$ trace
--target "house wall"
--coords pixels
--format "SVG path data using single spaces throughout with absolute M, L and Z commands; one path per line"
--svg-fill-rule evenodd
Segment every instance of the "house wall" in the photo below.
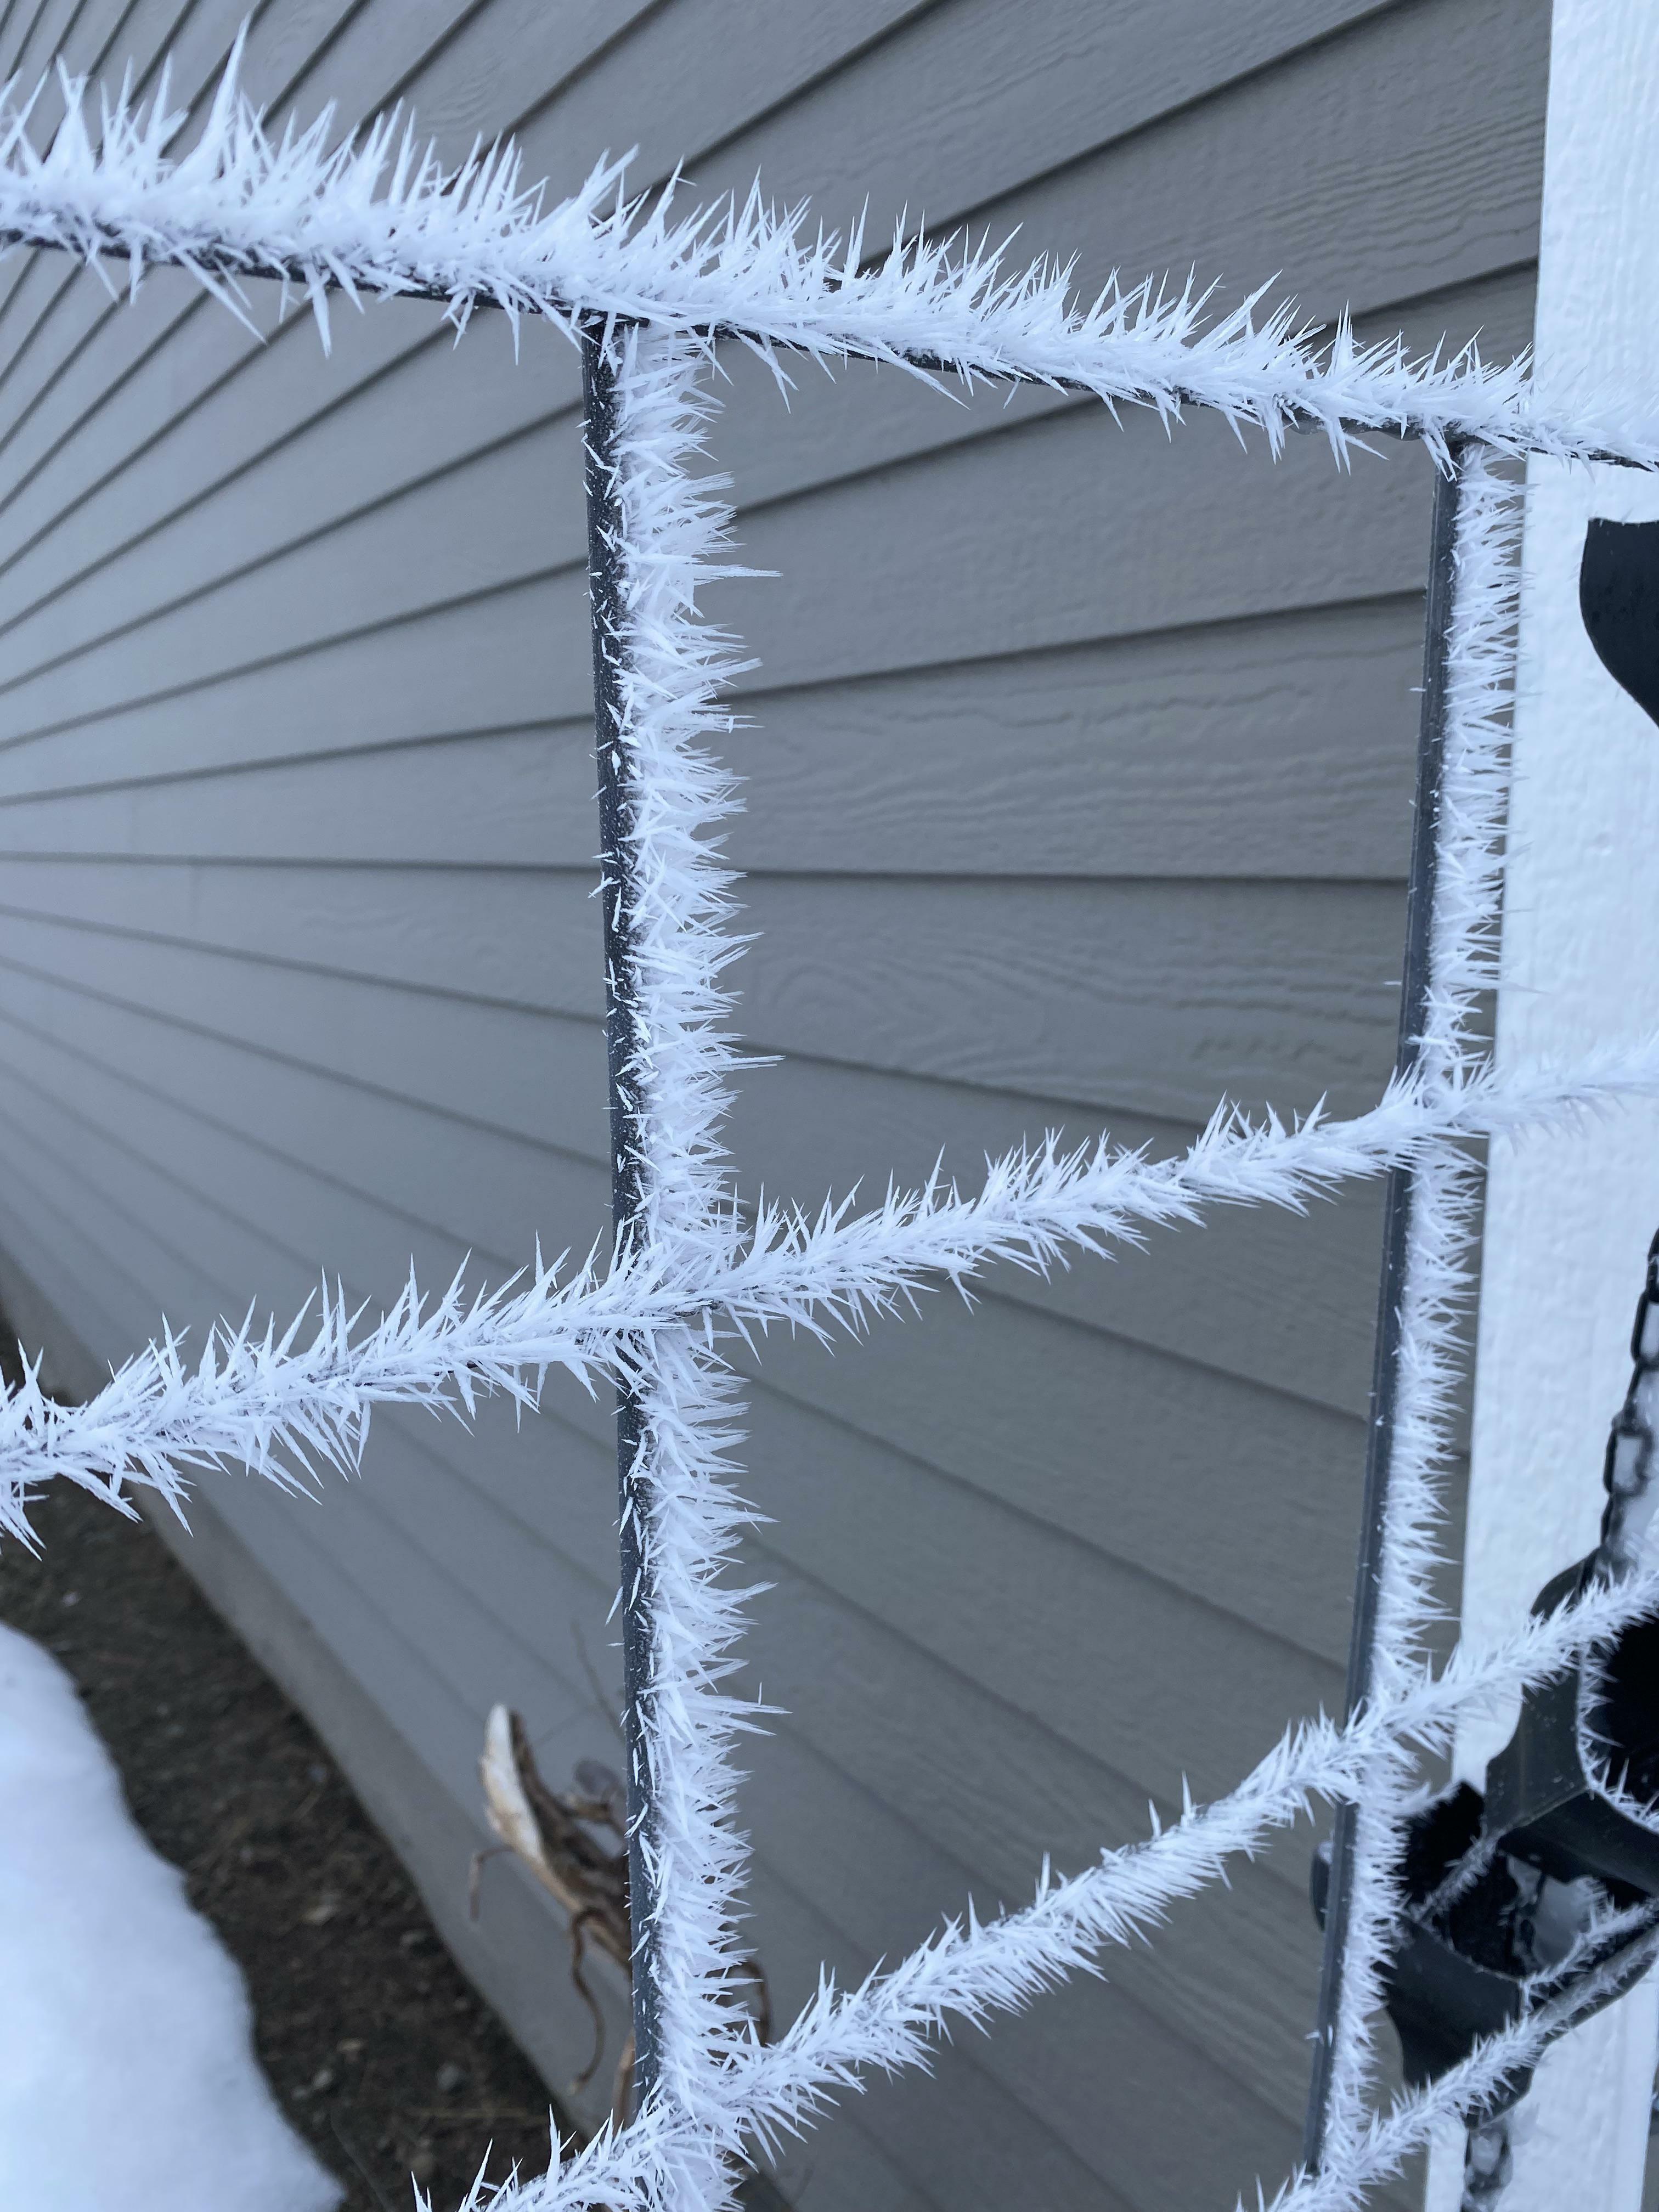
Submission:
M 586 1249 L 605 1218 L 607 1184 L 576 357 L 557 334 L 480 314 L 459 347 L 426 307 L 334 308 L 332 356 L 261 291 L 241 324 L 170 273 L 120 307 L 89 276 L 42 256 L 0 268 L 0 1285 L 82 1378 L 174 1322 L 303 1299 L 323 1264 L 371 1302 L 459 1266 L 494 1281 L 542 1245 Z M 741 1188 L 798 1196 L 952 1167 L 1044 1128 L 1177 1147 L 1220 1097 L 1352 1110 L 1374 1097 L 1392 1058 L 1428 516 L 1427 465 L 1382 440 L 1346 475 L 1310 438 L 1274 463 L 1212 418 L 1171 428 L 1047 394 L 943 396 L 890 372 L 797 370 L 787 407 L 763 366 L 735 356 L 713 447 L 736 481 L 743 558 L 778 575 L 712 598 L 758 656 L 730 750 L 748 786 L 731 850 L 749 875 L 742 1027 L 758 1054 L 732 1127 Z M 1380 1208 L 1363 1192 L 1302 1221 L 1239 1216 L 1044 1283 L 1004 1271 L 971 1312 L 945 1297 L 860 1347 L 769 1343 L 748 1420 L 757 1620 L 750 1680 L 786 1712 L 750 1760 L 755 1942 L 786 2015 L 829 1961 L 856 1976 L 973 1898 L 985 1910 L 1145 1829 L 1146 1808 L 1223 1789 L 1298 1714 L 1340 1701 L 1374 1310 Z M 1548 48 L 1544 0 L 282 0 L 253 11 L 246 70 L 262 97 L 356 116 L 403 98 L 450 154 L 506 129 L 559 189 L 635 143 L 641 185 L 684 161 L 700 193 L 763 183 L 884 235 L 908 214 L 1077 257 L 1079 286 L 1152 270 L 1296 295 L 1307 315 L 1513 353 L 1530 337 Z M 363 1478 L 302 1503 L 230 1475 L 206 1482 L 187 1559 L 332 1735 L 474 1971 L 557 2086 L 586 2056 L 559 1936 L 513 1871 L 492 1867 L 477 1929 L 461 1911 L 483 1713 L 499 1698 L 524 1711 L 550 1778 L 614 1749 L 613 1462 L 606 1407 L 556 1389 L 539 1424 L 379 1417 Z M 1278 2176 L 1297 2154 L 1317 1962 L 1302 1832 L 1091 1984 L 943 2052 L 935 2080 L 875 2086 L 782 2162 L 785 2191 L 808 2208 L 1199 2208 Z M 173 64 L 174 100 L 200 100 L 247 0 L 15 0 L 0 15 L 0 70 Z

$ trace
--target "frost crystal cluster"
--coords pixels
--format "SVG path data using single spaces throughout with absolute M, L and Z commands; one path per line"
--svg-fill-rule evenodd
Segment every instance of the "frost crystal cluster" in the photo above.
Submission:
M 1283 2185 L 1279 2208 L 1347 2208 L 1601 1993 L 1594 1981 L 1553 1990 L 1456 2071 L 1379 2116 L 1371 2110 L 1371 2026 L 1398 1905 L 1393 1844 L 1423 1750 L 1443 1748 L 1461 1712 L 1560 1670 L 1659 1602 L 1650 1571 L 1432 1672 L 1423 1644 L 1437 1473 L 1445 1457 L 1477 1173 L 1468 1141 L 1569 1116 L 1626 1092 L 1659 1092 L 1659 1041 L 1638 1041 L 1568 1068 L 1495 1067 L 1472 1030 L 1471 1007 L 1492 981 L 1519 537 L 1519 491 L 1488 465 L 1491 453 L 1659 463 L 1659 421 L 1569 420 L 1536 410 L 1525 369 L 1356 344 L 1345 322 L 1325 344 L 1255 299 L 1215 321 L 1194 294 L 1116 286 L 1078 306 L 1061 268 L 912 239 L 876 253 L 857 229 L 838 240 L 759 201 L 690 215 L 624 201 L 612 166 L 557 205 L 524 188 L 510 148 L 447 171 L 391 118 L 333 147 L 329 116 L 274 141 L 237 88 L 233 64 L 198 144 L 175 162 L 166 151 L 179 118 L 106 101 L 93 127 L 81 86 L 45 154 L 13 106 L 0 115 L 0 238 L 67 250 L 133 290 L 150 264 L 181 265 L 237 313 L 247 279 L 276 278 L 312 304 L 326 343 L 331 295 L 441 298 L 459 329 L 480 305 L 546 319 L 600 351 L 613 402 L 607 485 L 620 605 L 611 723 L 624 802 L 605 887 L 629 953 L 613 983 L 636 1197 L 611 1265 L 565 1273 L 541 1259 L 493 1292 L 405 1291 L 371 1326 L 331 1294 L 285 1328 L 221 1326 L 191 1364 L 166 1328 L 88 1405 L 58 1407 L 28 1377 L 0 1407 L 0 1526 L 25 1536 L 30 1493 L 61 1476 L 123 1505 L 136 1484 L 176 1501 L 192 1472 L 240 1463 L 284 1483 L 359 1464 L 375 1403 L 416 1403 L 465 1415 L 483 1392 L 533 1405 L 550 1368 L 624 1385 L 638 1413 L 629 1506 L 647 1649 L 629 1719 L 646 1799 L 637 1937 L 657 2004 L 657 2067 L 641 2113 L 545 2176 L 473 2194 L 498 2212 L 710 2212 L 731 2203 L 743 2154 L 809 2121 L 868 2069 L 921 2065 L 952 2017 L 984 2023 L 1133 1938 L 1320 1799 L 1358 1808 L 1356 1869 L 1324 2160 Z M 732 801 L 709 743 L 738 646 L 698 620 L 699 585 L 728 568 L 720 480 L 694 472 L 714 411 L 708 362 L 721 338 L 781 357 L 873 358 L 922 376 L 1034 380 L 1179 418 L 1209 407 L 1278 450 L 1290 429 L 1319 429 L 1340 465 L 1356 430 L 1417 436 L 1460 482 L 1428 1010 L 1413 1073 L 1357 1118 L 1249 1121 L 1224 1102 L 1185 1155 L 1156 1164 L 1107 1141 L 1066 1153 L 1045 1142 L 994 1163 L 976 1191 L 936 1181 L 875 1207 L 738 1215 L 720 1143 L 735 1057 L 726 1030 L 732 892 L 709 836 Z M 1243 1202 L 1289 1207 L 1405 1164 L 1414 1178 L 1373 1695 L 1348 1722 L 1301 1721 L 1232 1792 L 1063 1880 L 1042 1869 L 1030 1905 L 989 1921 L 951 1919 L 914 1954 L 852 1990 L 830 1981 L 769 2046 L 731 2002 L 745 1851 L 732 1818 L 732 1742 L 750 1713 L 726 1687 L 744 1605 L 726 1574 L 744 1520 L 728 1459 L 736 1405 L 721 1344 L 770 1327 L 862 1330 L 927 1284 L 961 1285 L 994 1261 L 1040 1269 Z

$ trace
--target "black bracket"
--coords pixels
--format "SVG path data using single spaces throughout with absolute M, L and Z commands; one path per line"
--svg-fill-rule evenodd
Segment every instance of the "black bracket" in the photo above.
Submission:
M 1589 520 L 1581 562 L 1579 592 L 1582 623 L 1606 670 L 1656 722 L 1659 722 L 1659 522 L 1622 523 L 1599 517 Z

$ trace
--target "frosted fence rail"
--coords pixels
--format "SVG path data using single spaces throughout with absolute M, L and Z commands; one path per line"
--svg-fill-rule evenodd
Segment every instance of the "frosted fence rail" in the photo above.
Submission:
M 1659 1089 L 1659 1040 L 1619 1039 L 1570 1068 L 1496 1068 L 1471 1030 L 1474 998 L 1490 985 L 1505 804 L 1519 495 L 1486 465 L 1489 454 L 1659 463 L 1659 418 L 1558 415 L 1537 405 L 1525 368 L 1356 344 L 1346 318 L 1328 344 L 1255 296 L 1211 321 L 1207 297 L 1119 283 L 1079 306 L 1062 267 L 912 238 L 883 253 L 749 200 L 682 216 L 670 199 L 628 204 L 614 164 L 562 202 L 522 186 L 516 154 L 498 147 L 448 172 L 392 116 L 332 146 L 329 114 L 274 139 L 238 88 L 233 60 L 197 145 L 175 161 L 167 151 L 182 118 L 114 100 L 90 120 L 84 88 L 65 80 L 67 117 L 41 154 L 10 91 L 0 116 L 0 240 L 66 250 L 131 294 L 151 265 L 181 266 L 237 313 L 248 278 L 273 277 L 309 301 L 326 344 L 332 302 L 403 295 L 442 300 L 459 331 L 481 306 L 547 319 L 584 349 L 616 1212 L 609 1267 L 534 1264 L 495 1291 L 405 1290 L 387 1314 L 363 1325 L 333 1291 L 288 1327 L 221 1324 L 191 1364 L 166 1328 L 86 1406 L 51 1404 L 33 1370 L 0 1407 L 0 1524 L 21 1535 L 31 1492 L 62 1475 L 125 1508 L 135 1484 L 178 1502 L 192 1472 L 242 1463 L 282 1483 L 359 1463 L 375 1403 L 417 1403 L 465 1415 L 485 1392 L 533 1405 L 550 1368 L 618 1385 L 639 2115 L 544 2176 L 473 2194 L 501 2212 L 713 2212 L 732 2203 L 740 2156 L 808 2120 L 867 2069 L 921 2063 L 949 2015 L 982 2021 L 1093 1962 L 1321 1799 L 1353 1808 L 1354 1850 L 1318 2172 L 1291 2177 L 1276 2203 L 1304 2212 L 1355 2205 L 1450 2112 L 1465 2112 L 1595 1998 L 1597 1985 L 1540 1986 L 1522 2017 L 1429 2090 L 1373 2116 L 1370 2026 L 1398 1896 L 1394 1846 L 1418 1751 L 1443 1747 L 1458 1712 L 1558 1671 L 1659 1603 L 1652 1571 L 1431 1673 L 1421 1635 L 1477 1172 L 1467 1144 Z M 1213 408 L 1277 453 L 1291 429 L 1322 431 L 1339 465 L 1363 431 L 1420 438 L 1458 493 L 1445 618 L 1434 640 L 1445 687 L 1420 1008 L 1403 1073 L 1369 1114 L 1249 1123 L 1226 1103 L 1180 1158 L 1040 1145 L 994 1163 L 978 1193 L 937 1182 L 872 1209 L 738 1215 L 720 1134 L 735 1064 L 728 1021 L 732 881 L 708 839 L 732 802 L 712 745 L 740 646 L 697 617 L 699 586 L 731 569 L 720 480 L 691 473 L 715 412 L 707 368 L 720 339 L 763 353 L 884 361 L 923 378 L 1027 379 L 1156 410 L 1173 429 L 1188 408 Z M 1024 1911 L 957 1922 L 856 1990 L 830 1982 L 769 2047 L 726 1995 L 741 1975 L 736 1917 L 747 1856 L 732 1819 L 732 1743 L 754 1712 L 726 1689 L 744 1608 L 726 1574 L 745 1522 L 731 1465 L 737 1386 L 722 1347 L 779 1322 L 822 1333 L 871 1326 L 915 1293 L 1004 1261 L 1037 1269 L 1238 1203 L 1302 1207 L 1352 1177 L 1411 1173 L 1365 1693 L 1343 1723 L 1301 1722 L 1232 1793 L 1066 1880 L 1043 1870 Z

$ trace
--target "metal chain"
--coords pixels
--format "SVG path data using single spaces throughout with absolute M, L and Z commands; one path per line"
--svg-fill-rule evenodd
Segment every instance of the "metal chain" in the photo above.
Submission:
M 1597 1546 L 1581 1564 L 1559 1602 L 1595 1583 L 1626 1580 L 1639 1566 L 1659 1498 L 1654 1481 L 1656 1436 L 1659 1433 L 1659 1234 L 1648 1251 L 1644 1286 L 1637 1304 L 1631 1337 L 1632 1370 L 1625 1401 L 1611 1425 L 1602 1470 L 1607 1497 Z M 1518 1966 L 1533 1972 L 1551 1963 L 1548 1953 L 1561 1956 L 1607 1894 L 1592 1877 L 1564 1882 L 1502 1851 L 1502 1839 L 1484 1835 L 1419 1912 L 1430 1920 L 1483 1876 L 1499 1856 L 1516 1888 L 1510 1939 Z M 1461 2212 L 1492 2212 L 1513 2174 L 1512 2106 L 1474 2120 L 1467 2130 Z
M 1626 1579 L 1639 1565 L 1659 1498 L 1652 1482 L 1656 1427 L 1659 1424 L 1659 1234 L 1649 1249 L 1644 1285 L 1637 1306 L 1631 1339 L 1632 1372 L 1626 1400 L 1610 1430 L 1602 1478 L 1607 1495 L 1598 1546 L 1585 1562 L 1586 1574 L 1608 1583 Z

